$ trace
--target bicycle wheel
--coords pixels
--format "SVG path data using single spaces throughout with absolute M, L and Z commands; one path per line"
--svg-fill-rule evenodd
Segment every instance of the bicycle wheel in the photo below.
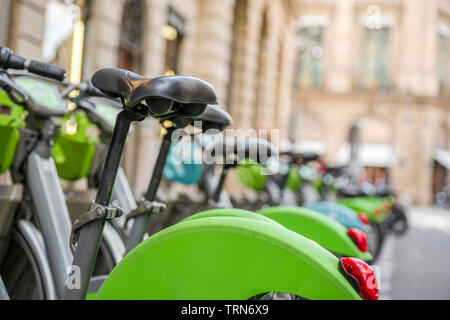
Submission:
M 100 246 L 93 273 L 93 276 L 97 276 L 102 275 L 109 274 L 115 266 L 115 263 L 110 250 L 104 241 L 102 241 L 100 245 Z
M 372 263 L 374 263 L 380 254 L 381 253 L 382 245 L 384 241 L 385 234 L 384 234 L 382 226 L 378 223 L 372 222 L 370 222 L 371 228 L 369 232 L 367 232 L 368 251 L 372 254 L 373 258 Z
M 389 220 L 389 230 L 396 235 L 402 235 L 406 233 L 408 229 L 408 222 L 407 217 L 403 209 L 396 206 L 394 206 L 391 211 L 392 219 Z
M 1 267 L 1 272 L 4 283 L 11 300 L 40 300 L 47 299 L 47 295 L 43 282 L 43 275 L 38 265 L 36 257 L 31 248 L 20 231 L 15 228 L 13 228 L 9 245 Z

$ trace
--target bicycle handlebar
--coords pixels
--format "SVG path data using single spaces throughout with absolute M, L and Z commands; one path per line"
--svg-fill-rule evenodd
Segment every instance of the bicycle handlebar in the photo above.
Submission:
M 5 69 L 9 69 L 26 70 L 32 73 L 60 81 L 64 80 L 66 72 L 64 69 L 45 63 L 34 60 L 28 60 L 21 56 L 14 53 L 9 49 L 5 47 L 0 47 L 0 67 Z

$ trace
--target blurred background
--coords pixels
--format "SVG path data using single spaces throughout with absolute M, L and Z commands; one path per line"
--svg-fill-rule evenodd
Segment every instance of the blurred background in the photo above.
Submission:
M 298 149 L 319 152 L 329 164 L 345 164 L 349 158 L 348 134 L 352 125 L 359 124 L 361 145 L 359 158 L 366 171 L 368 180 L 385 179 L 386 171 L 406 202 L 423 205 L 447 199 L 447 171 L 450 167 L 449 136 L 450 114 L 448 110 L 450 99 L 450 1 L 446 0 L 271 0 L 50 0 L 1 0 L 0 43 L 27 57 L 44 60 L 66 68 L 72 81 L 87 80 L 97 69 L 105 67 L 121 67 L 148 76 L 179 74 L 197 76 L 213 84 L 218 92 L 221 106 L 234 117 L 234 128 L 280 129 L 281 145 L 294 144 Z M 135 190 L 144 190 L 149 180 L 154 156 L 152 145 L 158 132 L 154 123 L 150 120 L 146 127 L 136 127 L 129 139 L 123 165 Z
M 234 119 L 233 128 L 280 129 L 280 139 L 274 139 L 281 149 L 289 146 L 301 151 L 315 151 L 330 165 L 347 164 L 350 158 L 350 132 L 358 128 L 360 144 L 358 158 L 365 171 L 365 179 L 373 183 L 391 180 L 403 203 L 415 206 L 409 211 L 411 231 L 399 240 L 389 239 L 380 261 L 382 298 L 450 298 L 450 257 L 447 253 L 450 242 L 450 213 L 443 206 L 450 208 L 450 136 L 450 0 L 65 0 L 0 0 L 0 45 L 9 47 L 19 54 L 31 59 L 43 60 L 65 68 L 71 81 L 88 80 L 97 69 L 108 67 L 121 67 L 149 77 L 174 74 L 195 76 L 210 82 L 217 90 L 221 107 L 228 111 Z M 136 194 L 146 190 L 153 167 L 159 136 L 158 123 L 150 119 L 134 127 L 127 142 L 123 165 Z M 235 176 L 227 179 L 227 189 L 232 193 L 241 190 Z

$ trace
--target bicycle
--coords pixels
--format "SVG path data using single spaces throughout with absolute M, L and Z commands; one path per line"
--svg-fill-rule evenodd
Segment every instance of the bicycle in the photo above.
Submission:
M 248 298 L 262 292 L 283 291 L 310 298 L 374 298 L 376 291 L 367 290 L 365 278 L 373 275 L 371 269 L 353 259 L 338 259 L 319 246 L 274 222 L 234 217 L 210 217 L 183 222 L 162 231 L 148 238 L 123 258 L 109 275 L 96 294 L 94 298 L 179 298 L 184 297 L 197 298 L 201 297 L 216 298 Z M 86 216 L 89 221 L 93 211 L 96 217 L 85 225 L 74 224 L 72 244 L 77 243 L 71 274 L 61 282 L 71 285 L 70 281 L 76 279 L 77 268 L 81 271 L 79 288 L 66 288 L 65 298 L 84 298 L 87 291 L 101 239 L 105 220 L 120 214 L 122 210 L 108 206 L 123 146 L 130 123 L 141 120 L 150 113 L 166 126 L 169 132 L 174 129 L 173 125 L 181 127 L 202 114 L 208 102 L 202 98 L 214 100 L 210 86 L 198 79 L 178 77 L 162 77 L 149 80 L 122 70 L 112 69 L 97 72 L 92 81 L 97 88 L 107 93 L 121 97 L 124 108 L 118 115 L 93 210 Z M 4 88 L 33 114 L 36 109 L 37 96 L 30 95 L 16 82 L 3 75 L 1 82 Z M 47 151 L 46 156 L 51 154 L 47 147 L 51 145 L 53 136 L 42 136 L 31 147 L 39 146 L 38 151 Z M 258 273 L 250 277 L 241 270 L 242 266 L 230 265 L 230 261 L 241 261 L 258 262 L 258 266 L 250 263 L 243 269 L 254 270 L 259 269 Z M 351 268 L 355 267 L 362 272 L 357 286 L 353 287 L 349 281 Z M 51 170 L 55 188 L 58 189 L 56 169 L 49 155 L 45 167 Z M 57 222 L 57 216 L 39 225 L 42 231 Z M 149 194 L 151 198 L 158 181 L 153 176 Z M 62 240 L 52 244 L 67 251 L 67 243 Z M 217 274 L 228 275 L 227 281 L 210 281 L 217 278 Z M 280 265 L 274 267 L 268 258 L 279 257 Z M 166 135 L 159 155 L 163 155 L 169 139 Z M 192 271 L 190 277 L 177 271 L 179 267 Z M 54 110 L 50 111 L 44 106 L 38 105 L 47 115 L 55 115 Z M 136 86 L 125 95 L 126 89 L 130 80 Z M 168 279 L 177 283 L 177 287 L 168 286 Z M 33 125 L 33 118 L 27 118 L 27 126 Z M 46 217 L 35 210 L 41 222 Z M 180 259 L 188 253 L 193 255 L 188 259 Z M 32 163 L 28 154 L 25 161 L 28 165 Z M 323 285 L 318 288 L 313 284 L 319 282 Z M 248 259 L 249 253 L 258 259 Z M 168 86 L 161 87 L 161 83 L 168 82 Z M 57 96 L 53 87 L 49 92 Z M 46 118 L 45 124 L 53 124 Z M 46 247 L 50 245 L 44 236 Z M 156 177 L 161 174 L 154 170 Z M 199 246 L 206 241 L 207 246 Z M 46 83 L 43 87 L 53 86 Z M 161 265 L 165 273 L 161 274 Z M 55 281 L 58 287 L 62 283 Z M 157 265 L 148 262 L 153 260 Z M 31 156 L 37 151 L 33 150 Z

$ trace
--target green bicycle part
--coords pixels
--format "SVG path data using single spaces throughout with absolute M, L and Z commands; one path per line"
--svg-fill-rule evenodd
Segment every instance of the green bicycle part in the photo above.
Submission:
M 201 218 L 217 216 L 240 217 L 266 221 L 271 221 L 276 222 L 291 230 L 317 242 L 326 249 L 341 255 L 346 256 L 356 257 L 366 261 L 372 260 L 372 255 L 368 252 L 361 252 L 347 234 L 347 229 L 339 223 L 332 219 L 309 209 L 292 207 L 274 207 L 261 210 L 257 213 L 239 209 L 214 209 L 195 214 L 186 218 L 181 221 L 188 221 Z
M 377 223 L 381 223 L 387 218 L 387 214 L 383 211 L 383 207 L 381 202 L 371 197 L 351 197 L 347 198 L 341 198 L 337 200 L 337 202 L 350 208 L 357 212 L 361 212 L 365 213 L 368 217 L 370 221 Z
M 390 206 L 392 202 L 392 196 L 383 197 L 373 196 L 367 196 L 363 198 L 368 199 L 366 200 L 371 201 L 381 207 L 382 210 L 386 212 L 390 211 Z M 389 207 L 385 207 L 388 205 L 389 205 Z
M 266 222 L 278 224 L 277 222 L 260 214 L 245 210 L 241 209 L 231 209 L 222 208 L 218 209 L 213 209 L 205 211 L 200 212 L 192 215 L 180 221 L 180 222 L 191 221 L 191 220 L 204 218 L 222 216 L 233 217 L 253 219 Z
M 275 223 L 253 219 L 234 217 L 207 217 L 182 222 L 161 231 L 148 238 L 132 250 L 112 271 L 96 294 L 95 299 L 244 299 L 248 299 L 262 293 L 277 291 L 287 292 L 309 299 L 362 299 L 339 270 L 337 258 L 314 242 Z
M 28 77 L 21 77 L 16 79 L 16 82 L 28 92 L 34 101 L 49 108 L 59 108 L 64 101 L 63 101 L 53 85 L 47 82 Z
M 320 176 L 316 176 L 311 182 L 312 185 L 315 190 L 320 194 L 321 194 L 324 185 L 323 181 L 322 176 L 318 175 Z
M 309 209 L 298 207 L 293 207 L 282 206 L 278 207 L 272 207 L 261 210 L 257 212 L 274 220 L 285 227 L 297 233 L 314 241 L 326 249 L 341 256 L 351 257 L 355 257 L 365 261 L 369 261 L 373 259 L 372 255 L 368 252 L 362 252 L 348 235 L 347 230 L 344 226 L 333 219 L 329 217 Z
M 392 208 L 396 203 L 396 199 L 394 195 L 391 195 L 387 196 L 384 198 L 390 206 Z
M 88 136 L 87 133 L 88 128 L 95 127 L 84 113 L 77 112 L 70 115 L 68 115 L 62 118 L 62 122 L 74 126 L 76 132 L 72 133 L 67 130 L 62 129 L 55 141 L 52 153 L 58 173 L 59 177 L 69 181 L 75 181 L 85 177 L 88 175 L 95 153 L 95 146 L 97 140 Z
M 243 185 L 248 187 L 256 191 L 259 191 L 263 189 L 266 183 L 267 176 L 260 173 L 264 170 L 264 166 L 260 164 L 256 163 L 250 159 L 245 159 L 242 164 L 237 167 L 237 174 L 240 181 Z
M 11 165 L 14 158 L 20 135 L 19 128 L 25 126 L 25 123 L 23 119 L 26 114 L 26 112 L 22 106 L 16 104 L 10 99 L 5 91 L 0 91 L 0 138 L 0 174 L 1 174 L 7 171 Z
M 319 175 L 314 178 L 311 182 L 316 191 L 321 194 L 323 191 L 324 187 L 328 187 L 328 190 L 333 191 L 333 192 L 337 190 L 337 188 L 334 182 L 334 178 L 329 174 L 325 174 L 323 175 Z
M 297 192 L 299 189 L 302 182 L 302 178 L 300 174 L 297 169 L 291 168 L 293 169 L 290 169 L 288 174 L 285 186 L 290 190 L 294 192 Z

